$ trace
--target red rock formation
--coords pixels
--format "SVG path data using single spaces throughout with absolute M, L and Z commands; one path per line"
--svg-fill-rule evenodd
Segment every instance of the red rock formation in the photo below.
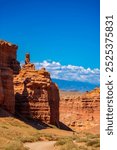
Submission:
M 89 127 L 94 126 L 98 124 L 99 126 L 100 120 L 100 92 L 99 88 L 97 88 L 92 91 L 84 93 L 72 92 L 61 92 L 60 97 L 61 97 L 60 102 L 60 121 L 65 123 L 67 125 L 72 127 L 76 127 L 80 129 L 84 129 Z
M 16 51 L 18 47 L 15 45 L 5 41 L 0 40 L 0 59 L 1 57 L 0 62 L 0 67 L 10 67 L 13 71 L 14 74 L 18 74 L 20 69 L 20 65 L 18 61 L 16 59 Z
M 4 100 L 4 95 L 3 90 L 2 79 L 1 74 L 2 74 L 0 69 L 0 105 L 2 105 Z
M 30 60 L 27 60 L 23 66 L 19 74 L 20 75 L 15 76 L 14 80 L 14 84 L 16 103 L 16 111 L 21 115 L 27 118 L 30 118 L 42 121 L 47 123 L 56 124 L 59 120 L 59 91 L 57 85 L 52 82 L 50 76 L 50 74 L 43 68 L 40 70 L 35 70 L 34 64 L 32 64 L 31 65 Z
M 100 110 L 100 90 L 96 89 L 90 92 L 83 93 L 71 92 L 62 92 L 61 95 L 60 106 L 59 110 L 59 90 L 56 84 L 51 81 L 50 74 L 43 68 L 40 70 L 35 70 L 35 65 L 30 63 L 30 56 L 28 53 L 26 56 L 25 63 L 20 71 L 20 66 L 18 61 L 16 59 L 16 54 L 17 46 L 10 43 L 4 41 L 0 41 L 0 107 L 5 109 L 12 113 L 16 112 L 27 118 L 36 119 L 48 123 L 55 124 L 59 122 L 59 111 L 60 113 L 60 121 L 71 127 L 86 128 L 89 126 L 95 126 L 97 123 L 99 126 Z M 13 72 L 14 74 L 14 89 L 13 88 Z M 14 90 L 15 88 L 15 97 L 14 94 Z
M 1 107 L 7 110 L 12 113 L 14 113 L 15 109 L 15 99 L 14 95 L 13 80 L 13 71 L 14 73 L 18 73 L 18 72 L 20 68 L 19 64 L 16 59 L 16 54 L 17 46 L 12 44 L 5 41 L 0 40 L 0 107 Z M 16 63 L 11 63 L 14 61 Z

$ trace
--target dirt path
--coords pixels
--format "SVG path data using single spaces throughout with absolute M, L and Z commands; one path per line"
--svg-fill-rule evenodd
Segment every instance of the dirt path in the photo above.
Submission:
M 56 141 L 43 141 L 41 142 L 29 143 L 25 143 L 25 146 L 29 148 L 31 149 L 29 150 L 54 150 L 54 143 L 55 145 Z

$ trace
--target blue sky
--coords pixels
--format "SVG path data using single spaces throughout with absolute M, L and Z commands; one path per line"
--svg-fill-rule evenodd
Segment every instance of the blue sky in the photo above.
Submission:
M 87 69 L 88 68 L 94 69 L 100 67 L 100 48 L 99 44 L 100 24 L 99 19 L 100 13 L 99 4 L 99 0 L 0 0 L 0 15 L 1 13 L 0 21 L 0 38 L 11 42 L 16 44 L 19 46 L 18 53 L 18 60 L 23 62 L 24 58 L 26 52 L 31 53 L 31 62 L 37 62 L 50 61 L 58 62 L 63 65 L 81 66 Z

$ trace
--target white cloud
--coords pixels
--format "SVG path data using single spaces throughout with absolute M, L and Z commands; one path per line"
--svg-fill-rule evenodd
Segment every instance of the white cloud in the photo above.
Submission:
M 66 80 L 70 80 L 87 82 L 92 83 L 99 84 L 100 80 L 99 82 L 100 76 L 100 70 L 97 68 L 92 69 L 90 68 L 85 68 L 81 66 L 75 66 L 68 64 L 70 65 L 61 65 L 60 62 L 50 61 L 43 60 L 45 61 L 41 62 L 38 62 L 34 63 L 36 67 L 36 69 L 41 69 L 39 68 L 45 67 L 47 71 L 48 70 L 51 74 L 51 78 L 61 79 Z

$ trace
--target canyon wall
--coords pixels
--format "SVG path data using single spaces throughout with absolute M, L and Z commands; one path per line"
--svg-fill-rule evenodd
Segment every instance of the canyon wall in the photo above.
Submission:
M 61 90 L 60 95 L 61 99 L 60 100 L 60 121 L 65 123 L 67 125 L 72 127 L 76 127 L 80 129 L 87 129 L 87 128 L 92 126 L 92 127 L 100 124 L 100 89 L 98 88 L 95 89 L 89 92 L 84 93 L 72 92 L 62 92 Z
M 15 111 L 15 100 L 13 84 L 13 73 L 18 73 L 19 69 L 20 71 L 20 66 L 18 61 L 16 59 L 16 54 L 17 46 L 8 42 L 1 40 L 0 41 L 0 107 L 4 108 L 5 109 L 11 113 L 14 113 Z
M 15 91 L 16 107 L 16 112 L 24 117 L 31 119 L 39 120 L 44 122 L 47 123 L 54 124 L 56 125 L 59 121 L 59 90 L 56 84 L 51 81 L 50 74 L 43 68 L 39 70 L 35 70 L 35 65 L 30 63 L 30 58 L 29 54 L 26 54 L 25 64 L 23 65 L 21 70 L 19 74 L 14 77 L 14 87 Z
M 40 70 L 35 70 L 35 65 L 30 63 L 30 55 L 26 53 L 25 65 L 23 65 L 21 70 L 20 63 L 17 61 L 16 56 L 17 50 L 17 46 L 11 43 L 1 40 L 0 41 L 0 107 L 4 109 L 13 114 L 17 113 L 27 118 L 29 118 L 42 121 L 46 123 L 57 124 L 59 121 L 59 90 L 56 84 L 51 81 L 50 74 L 43 68 Z
M 70 127 L 76 127 L 80 129 L 88 128 L 88 126 L 92 126 L 99 125 L 100 119 L 100 91 L 98 87 L 92 91 L 84 93 L 74 92 L 65 92 L 61 91 L 59 96 L 59 90 L 56 84 L 52 82 L 49 72 L 47 72 L 45 68 L 39 69 L 41 70 L 36 70 L 34 64 L 30 63 L 30 55 L 26 53 L 25 63 L 21 68 L 19 63 L 16 58 L 17 46 L 8 42 L 0 40 L 0 107 L 6 110 L 11 113 L 16 113 L 26 118 L 37 120 L 56 125 L 59 125 L 59 120 L 64 123 Z

